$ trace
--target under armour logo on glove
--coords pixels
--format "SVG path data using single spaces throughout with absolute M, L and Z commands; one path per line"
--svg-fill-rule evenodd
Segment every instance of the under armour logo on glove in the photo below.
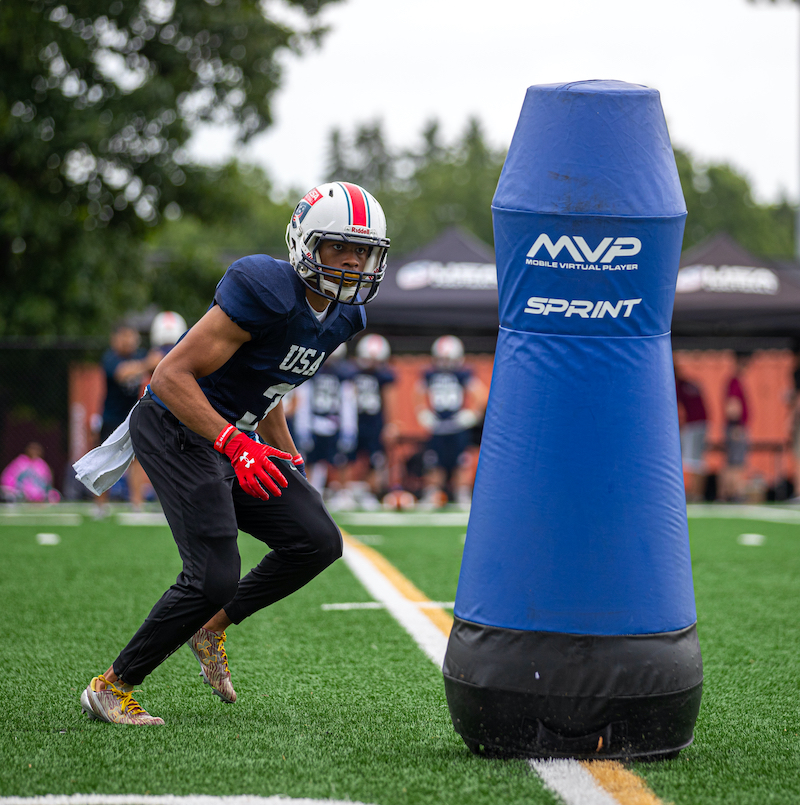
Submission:
M 233 425 L 228 425 L 215 440 L 214 447 L 217 451 L 225 454 L 231 461 L 240 486 L 247 494 L 267 501 L 271 495 L 281 496 L 280 487 L 286 488 L 288 483 L 278 467 L 273 463 L 272 458 L 291 460 L 292 454 L 280 451 L 268 445 L 255 442 L 239 431 Z

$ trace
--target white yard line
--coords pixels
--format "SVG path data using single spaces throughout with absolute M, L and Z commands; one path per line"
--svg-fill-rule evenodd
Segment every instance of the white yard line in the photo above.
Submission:
M 345 542 L 343 558 L 346 564 L 372 597 L 382 604 L 415 641 L 427 656 L 440 668 L 443 662 L 448 638 L 420 609 L 418 602 L 411 601 L 401 594 L 383 573 L 358 549 Z
M 800 508 L 774 508 L 770 506 L 729 504 L 689 504 L 687 508 L 688 519 L 698 518 L 713 519 L 747 519 L 759 521 L 776 522 L 791 524 L 800 524 Z
M 405 587 L 413 587 L 399 572 L 371 549 L 358 545 L 357 538 L 349 535 L 345 538 L 344 560 L 357 578 L 376 601 L 384 605 L 400 624 L 438 667 L 442 666 L 449 636 L 449 625 L 446 633 L 444 623 L 451 623 L 438 612 L 437 625 L 421 612 L 420 608 L 425 605 L 431 610 L 437 602 L 410 600 L 400 590 Z M 529 759 L 529 766 L 542 780 L 545 786 L 567 805 L 621 805 L 629 803 L 661 803 L 639 777 L 624 769 L 619 769 L 617 775 L 619 797 L 613 796 L 586 767 L 578 761 L 569 759 L 545 760 Z M 602 766 L 604 761 L 594 761 L 595 766 Z M 377 564 L 371 557 L 378 559 Z
M 355 610 L 386 609 L 385 605 L 382 602 L 371 602 L 333 603 L 320 605 L 323 611 L 346 611 Z M 454 609 L 454 602 L 438 602 L 430 601 L 428 602 L 418 602 L 414 605 L 422 609 Z
M 80 526 L 83 522 L 83 518 L 79 513 L 59 512 L 24 512 L 0 511 L 0 525 L 69 526 Z
M 530 759 L 528 762 L 531 769 L 537 773 L 542 780 L 546 788 L 563 800 L 568 805 L 619 805 L 618 800 L 600 786 L 589 772 L 583 767 L 579 761 L 570 759 L 560 759 L 542 760 Z
M 167 526 L 168 524 L 165 515 L 161 512 L 121 512 L 116 515 L 116 520 L 118 524 L 128 526 Z

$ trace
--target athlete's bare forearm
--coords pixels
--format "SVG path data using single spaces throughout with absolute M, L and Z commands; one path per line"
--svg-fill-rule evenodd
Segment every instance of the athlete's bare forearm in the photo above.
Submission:
M 283 405 L 283 400 L 258 424 L 257 430 L 260 436 L 269 444 L 279 449 L 296 455 L 298 450 L 294 443 L 286 421 Z
M 156 369 L 150 384 L 152 391 L 182 423 L 195 432 L 213 442 L 228 423 L 210 404 L 201 389 L 194 375 L 187 371 L 161 370 L 161 364 Z
M 219 307 L 213 306 L 203 317 L 165 357 L 157 366 L 150 384 L 152 390 L 177 418 L 190 429 L 213 442 L 228 423 L 211 405 L 197 382 L 199 378 L 209 375 L 225 364 L 242 344 L 250 340 L 250 335 L 233 323 Z

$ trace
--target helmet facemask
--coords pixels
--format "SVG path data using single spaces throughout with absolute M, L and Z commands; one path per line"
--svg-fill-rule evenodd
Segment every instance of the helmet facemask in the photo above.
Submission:
M 386 270 L 387 253 L 390 242 L 385 236 L 385 218 L 378 202 L 362 188 L 348 183 L 332 182 L 318 187 L 308 193 L 297 206 L 287 228 L 286 239 L 291 263 L 301 280 L 307 287 L 328 299 L 350 305 L 365 304 L 375 297 Z M 366 246 L 370 249 L 362 273 L 327 266 L 320 261 L 318 251 L 325 240 Z
M 385 245 L 375 245 L 375 238 L 368 238 L 327 231 L 309 233 L 306 237 L 305 245 L 302 250 L 302 256 L 296 269 L 299 276 L 308 287 L 328 298 L 345 304 L 358 305 L 367 303 L 377 294 L 380 283 L 385 275 L 388 240 L 384 238 Z M 362 272 L 350 271 L 325 265 L 318 257 L 318 250 L 323 241 L 335 241 L 363 245 L 369 248 L 369 253 Z

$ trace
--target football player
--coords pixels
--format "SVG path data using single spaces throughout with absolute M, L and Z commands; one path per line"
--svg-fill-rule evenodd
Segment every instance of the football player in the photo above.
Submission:
M 151 323 L 150 332 L 150 347 L 159 351 L 162 357 L 168 353 L 180 339 L 187 329 L 186 321 L 179 313 L 172 311 L 162 311 L 156 315 Z
M 394 403 L 393 388 L 396 376 L 388 364 L 391 354 L 389 342 L 383 336 L 373 333 L 361 338 L 356 347 L 356 372 L 352 380 L 356 389 L 358 417 L 358 440 L 351 457 L 349 487 L 358 506 L 372 511 L 380 507 L 379 499 L 389 486 L 387 456 L 387 444 L 391 443 L 396 435 L 396 427 L 392 420 Z
M 99 441 L 104 442 L 126 418 L 131 408 L 138 400 L 145 382 L 162 356 L 154 350 L 146 351 L 140 348 L 140 336 L 138 330 L 126 323 L 120 323 L 113 329 L 109 347 L 102 356 L 101 363 L 105 375 L 106 390 Z M 133 461 L 126 476 L 129 500 L 134 510 L 140 510 L 143 504 L 146 479 L 138 461 Z M 108 489 L 99 497 L 93 512 L 94 519 L 103 519 L 108 513 L 111 494 Z
M 432 347 L 433 366 L 426 370 L 417 386 L 415 407 L 418 421 L 429 434 L 425 455 L 426 468 L 425 487 L 420 508 L 438 508 L 451 500 L 466 508 L 471 500 L 471 486 L 465 454 L 472 442 L 472 430 L 482 417 L 488 396 L 486 386 L 464 364 L 464 347 L 460 339 L 450 334 L 437 338 Z
M 312 189 L 296 206 L 286 232 L 289 262 L 258 254 L 233 262 L 220 281 L 208 311 L 157 366 L 147 391 L 131 413 L 129 427 L 133 448 L 159 496 L 184 565 L 182 571 L 108 670 L 92 680 L 81 696 L 82 708 L 92 718 L 120 724 L 160 725 L 164 720 L 150 715 L 133 697 L 133 688 L 187 641 L 200 664 L 202 678 L 225 703 L 236 701 L 224 645 L 227 628 L 302 587 L 342 554 L 342 537 L 317 492 L 305 478 L 302 459 L 286 426 L 282 396 L 317 373 L 327 356 L 365 327 L 364 304 L 373 299 L 385 274 L 388 243 L 383 209 L 365 189 L 351 183 L 331 182 Z M 241 579 L 237 534 L 240 529 L 266 544 L 271 552 Z
M 355 389 L 352 382 L 353 367 L 346 359 L 346 344 L 341 344 L 310 381 L 297 390 L 298 397 L 295 411 L 293 437 L 305 456 L 309 481 L 324 495 L 328 492 L 327 504 L 330 511 L 355 508 L 342 495 L 342 474 L 345 468 L 348 454 L 355 444 L 358 424 Z

